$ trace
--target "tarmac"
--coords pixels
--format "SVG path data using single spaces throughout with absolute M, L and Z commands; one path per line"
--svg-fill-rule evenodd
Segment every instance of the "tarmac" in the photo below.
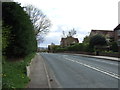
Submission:
M 30 68 L 26 71 L 29 71 L 29 75 L 28 75 L 30 79 L 30 81 L 27 87 L 28 88 L 60 88 L 60 86 L 55 77 L 54 74 L 45 61 L 42 56 L 41 56 L 38 52 L 32 61 L 31 65 L 30 63 Z M 104 56 L 95 56 L 91 55 L 77 54 L 73 54 L 75 55 L 79 55 L 85 57 L 89 57 L 103 59 L 109 60 L 120 61 L 120 60 L 119 58 Z

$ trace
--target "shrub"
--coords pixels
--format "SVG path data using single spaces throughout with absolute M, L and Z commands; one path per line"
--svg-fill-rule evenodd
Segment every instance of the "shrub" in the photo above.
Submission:
M 95 35 L 91 37 L 89 43 L 91 46 L 103 46 L 107 44 L 105 37 L 104 37 L 100 35 Z
M 29 17 L 20 5 L 14 2 L 3 2 L 2 5 L 2 11 L 3 17 L 2 19 L 4 23 L 3 24 L 4 27 L 8 26 L 11 27 L 10 31 L 11 37 L 9 41 L 9 45 L 6 49 L 6 53 L 7 57 L 23 57 L 30 54 L 31 53 L 36 51 L 37 49 L 37 44 L 34 32 L 33 25 Z
M 110 49 L 114 52 L 118 52 L 118 46 L 116 42 L 113 42 L 111 45 Z
M 8 27 L 2 27 L 2 53 L 4 56 L 6 48 L 9 44 L 10 36 L 10 28 Z
M 66 51 L 66 48 L 64 48 L 58 47 L 57 49 L 56 47 L 56 52 L 62 52 Z

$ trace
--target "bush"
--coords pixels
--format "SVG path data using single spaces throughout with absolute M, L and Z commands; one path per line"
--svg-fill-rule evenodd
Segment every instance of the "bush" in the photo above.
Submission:
M 113 42 L 111 45 L 110 50 L 112 50 L 114 52 L 118 52 L 118 46 L 116 42 Z
M 15 58 L 15 57 L 19 58 L 17 57 L 25 57 L 25 56 L 30 54 L 31 53 L 36 51 L 37 49 L 37 45 L 36 38 L 34 33 L 34 29 L 31 21 L 29 17 L 20 5 L 14 2 L 3 2 L 2 5 L 2 11 L 3 17 L 2 19 L 4 23 L 3 24 L 4 27 L 8 26 L 11 27 L 10 31 L 11 37 L 9 41 L 9 45 L 7 47 L 5 52 L 6 52 L 7 57 L 11 58 L 11 57 Z
M 9 45 L 10 35 L 10 28 L 8 27 L 2 27 L 2 54 L 5 54 L 6 47 Z
M 105 37 L 104 37 L 100 35 L 95 35 L 91 37 L 89 43 L 89 44 L 91 47 L 98 46 L 103 46 L 107 44 Z
M 94 50 L 95 49 L 88 44 L 80 43 L 76 43 L 76 44 L 64 47 L 65 48 L 61 47 L 57 47 L 55 50 L 55 52 L 59 52 L 70 51 L 80 51 L 89 52 L 93 52 Z
M 79 43 L 66 47 L 67 49 L 67 51 L 86 51 L 89 52 L 94 50 L 88 45 L 90 44 Z
M 56 52 L 62 52 L 66 51 L 66 48 L 64 48 L 58 47 L 57 49 L 56 47 Z

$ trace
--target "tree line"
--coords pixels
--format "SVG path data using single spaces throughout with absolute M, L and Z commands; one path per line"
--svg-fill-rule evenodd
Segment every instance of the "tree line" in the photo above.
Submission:
M 51 24 L 47 16 L 42 13 L 41 10 L 37 9 L 34 7 L 32 7 L 36 10 L 34 11 L 31 9 L 28 11 L 32 13 L 36 13 L 35 11 L 36 11 L 40 12 L 36 14 L 41 17 L 42 18 L 38 18 L 37 18 L 30 16 L 25 9 L 26 8 L 30 6 L 20 7 L 22 6 L 18 3 L 14 2 L 3 2 L 2 5 L 2 20 L 0 20 L 0 26 L 2 22 L 2 73 L 0 73 L 2 77 L 2 88 L 14 89 L 19 88 L 25 88 L 27 84 L 28 84 L 30 80 L 28 76 L 27 78 L 27 73 L 26 66 L 28 66 L 31 61 L 32 58 L 34 58 L 35 54 L 37 51 L 37 43 L 38 45 L 39 41 L 43 41 L 44 37 L 42 35 L 44 34 L 44 36 L 49 32 L 49 28 Z M 37 20 L 37 21 L 34 25 L 34 21 Z M 17 62 L 10 62 L 14 60 Z M 41 37 L 42 36 L 42 39 L 38 39 Z M 37 27 L 39 28 L 34 28 Z M 50 25 L 47 25 L 48 24 Z
M 6 46 L 3 49 L 3 54 L 5 54 L 8 58 L 12 58 L 23 57 L 31 53 L 36 51 L 37 49 L 37 45 L 35 36 L 33 26 L 29 18 L 29 17 L 20 5 L 14 2 L 10 2 L 10 3 L 3 2 L 2 5 L 2 16 L 3 14 L 2 21 L 2 27 L 3 43 L 4 41 L 3 46 Z
M 49 52 L 51 50 L 53 52 L 66 52 L 64 51 L 72 52 L 70 51 L 75 52 L 87 52 L 91 53 L 95 52 L 97 54 L 100 52 L 111 52 L 115 53 L 113 52 L 118 52 L 118 47 L 117 43 L 113 40 L 112 39 L 108 42 L 104 36 L 97 34 L 98 35 L 90 36 L 86 36 L 83 41 L 82 43 L 75 43 L 71 45 L 67 46 L 64 46 L 64 47 L 60 45 L 56 45 L 52 44 L 50 49 L 50 47 L 48 47 Z M 70 31 L 69 32 L 69 33 L 68 32 L 67 36 L 71 35 L 72 37 L 76 34 L 76 31 L 74 29 Z M 65 36 L 65 34 L 63 30 L 63 35 L 61 36 Z M 70 35 L 72 34 L 68 34 L 71 33 L 72 33 L 75 32 L 74 34 Z
M 44 37 L 42 36 L 43 34 L 45 35 L 49 32 L 49 28 L 51 25 L 50 20 L 43 14 L 41 10 L 38 9 L 31 5 L 30 5 L 23 7 L 18 3 L 14 2 L 3 2 L 2 5 L 2 51 L 3 55 L 9 58 L 15 58 L 24 57 L 29 54 L 37 51 L 37 43 L 40 43 L 38 42 L 43 41 Z

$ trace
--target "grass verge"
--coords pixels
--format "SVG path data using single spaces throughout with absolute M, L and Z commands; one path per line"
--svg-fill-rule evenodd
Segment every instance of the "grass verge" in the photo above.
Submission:
M 29 65 L 30 61 L 31 63 L 31 59 L 35 56 L 35 53 L 33 53 L 29 55 L 24 58 L 23 60 L 19 61 L 11 62 L 8 60 L 6 60 L 3 56 L 2 65 L 2 88 L 14 88 L 12 89 L 19 88 L 25 88 L 25 87 L 28 83 L 30 79 L 27 77 L 26 72 L 26 66 Z

